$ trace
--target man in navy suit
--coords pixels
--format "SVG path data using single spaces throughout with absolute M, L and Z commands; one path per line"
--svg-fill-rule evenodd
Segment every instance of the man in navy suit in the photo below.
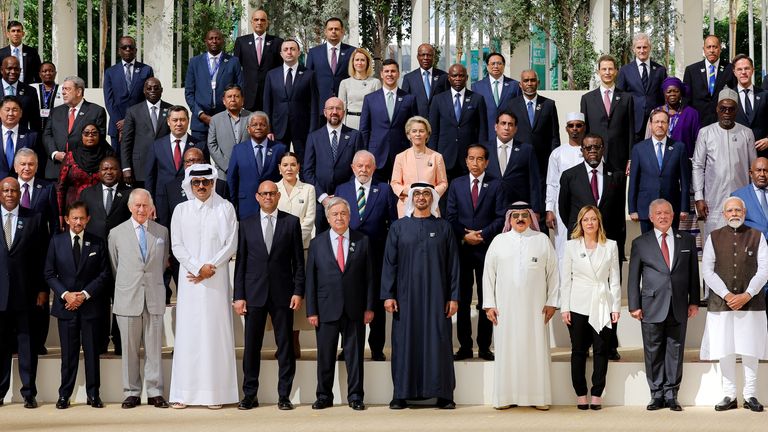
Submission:
M 720 91 L 725 87 L 735 88 L 736 81 L 733 72 L 733 66 L 726 60 L 720 59 L 722 47 L 720 39 L 714 35 L 709 35 L 704 40 L 703 51 L 705 59 L 686 67 L 683 80 L 687 87 L 687 97 L 685 102 L 698 111 L 701 129 L 717 121 L 716 110 Z
M 257 396 L 259 386 L 260 358 L 267 315 L 271 317 L 275 335 L 279 371 L 278 384 L 278 409 L 289 410 L 294 408 L 289 398 L 296 367 L 292 331 L 294 310 L 300 308 L 305 291 L 305 271 L 301 230 L 299 219 L 291 214 L 276 209 L 281 195 L 273 181 L 264 181 L 259 185 L 257 199 L 261 208 L 250 217 L 244 219 L 240 225 L 237 257 L 235 266 L 233 303 L 236 314 L 245 317 L 243 368 L 243 398 L 237 407 L 243 411 L 259 406 Z
M 738 94 L 738 107 L 735 121 L 751 129 L 755 139 L 755 146 L 758 156 L 768 156 L 768 92 L 753 86 L 754 65 L 752 59 L 744 54 L 740 54 L 733 58 L 733 70 L 738 83 L 735 89 Z
M 200 148 L 204 153 L 207 149 L 205 140 L 200 141 L 191 136 L 187 132 L 189 124 L 189 114 L 186 108 L 181 106 L 172 106 L 168 111 L 167 122 L 171 131 L 170 135 L 159 138 L 152 144 L 147 155 L 145 182 L 145 187 L 150 193 L 154 200 L 157 212 L 157 222 L 166 227 L 170 224 L 171 215 L 165 213 L 167 197 L 166 198 L 164 185 L 171 181 L 183 172 L 182 155 L 188 148 L 195 147 Z
M 460 265 L 460 283 L 459 306 L 457 314 L 457 336 L 461 346 L 454 356 L 454 360 L 465 360 L 473 357 L 473 345 L 470 312 L 473 296 L 473 284 L 477 285 L 477 309 L 482 310 L 483 300 L 482 291 L 483 269 L 486 252 L 492 240 L 503 229 L 505 212 L 504 193 L 500 182 L 485 174 L 489 157 L 489 150 L 481 144 L 471 144 L 467 151 L 466 163 L 470 174 L 456 178 L 451 182 L 448 192 L 446 218 L 451 224 L 459 245 Z M 493 323 L 482 313 L 478 313 L 477 340 L 480 358 L 492 362 L 496 357 L 490 350 Z
M 634 103 L 634 109 L 635 143 L 644 140 L 646 128 L 651 111 L 665 103 L 665 99 L 660 85 L 667 76 L 666 68 L 651 60 L 650 56 L 652 48 L 649 36 L 645 33 L 638 33 L 633 36 L 632 48 L 635 54 L 635 60 L 621 67 L 616 85 L 619 89 L 632 94 Z
M 20 123 L 22 116 L 22 108 L 17 98 L 13 96 L 5 96 L 0 103 L 0 121 L 2 124 L 2 157 L 0 157 L 0 177 L 16 176 L 17 174 L 14 168 L 14 158 L 17 151 L 23 148 L 28 148 L 36 151 L 38 133 L 28 129 Z
M 269 21 L 267 13 L 262 8 L 253 12 L 251 16 L 251 24 L 254 32 L 238 37 L 235 42 L 233 55 L 238 58 L 243 69 L 243 79 L 244 85 L 243 90 L 245 101 L 244 108 L 251 112 L 263 109 L 264 88 L 267 73 L 272 69 L 280 66 L 282 62 L 280 52 L 283 39 L 266 33 L 269 27 Z
M 270 139 L 283 143 L 287 146 L 293 146 L 293 150 L 299 157 L 301 163 L 304 159 L 305 143 L 309 132 L 315 130 L 318 120 L 318 91 L 315 72 L 309 70 L 298 63 L 300 51 L 298 42 L 292 38 L 283 42 L 280 53 L 283 60 L 283 66 L 272 69 L 268 74 L 265 81 L 264 100 L 264 111 L 272 122 L 272 135 Z M 324 102 L 319 106 L 322 111 Z
M 462 175 L 467 171 L 464 162 L 467 147 L 471 144 L 477 143 L 487 136 L 487 117 L 484 99 L 470 90 L 466 89 L 467 73 L 463 65 L 455 64 L 449 68 L 448 77 L 451 89 L 436 96 L 431 106 L 429 119 L 432 130 L 432 134 L 428 143 L 429 148 L 441 153 L 444 159 L 446 171 L 449 181 Z
M 68 226 L 67 232 L 57 234 L 51 239 L 45 264 L 44 274 L 47 282 L 54 295 L 51 314 L 57 318 L 62 351 L 61 360 L 61 381 L 56 409 L 66 409 L 71 404 L 69 400 L 75 386 L 81 345 L 84 351 L 87 404 L 95 408 L 104 408 L 99 395 L 100 379 L 99 354 L 100 335 L 104 317 L 108 316 L 110 294 L 107 285 L 111 276 L 106 241 L 85 231 L 89 218 L 87 205 L 80 200 L 68 205 L 65 220 Z
M 122 133 L 128 108 L 145 100 L 143 89 L 145 81 L 149 78 L 154 76 L 152 67 L 136 60 L 136 43 L 134 37 L 124 36 L 119 39 L 118 45 L 121 61 L 105 70 L 104 75 L 103 87 L 105 107 L 109 115 L 108 135 L 110 136 L 112 146 L 119 155 L 122 138 Z
M 15 96 L 22 109 L 22 114 L 20 122 L 25 128 L 33 130 L 37 132 L 41 131 L 42 125 L 39 108 L 39 103 L 35 89 L 19 80 L 19 75 L 20 69 L 19 62 L 14 56 L 10 56 L 3 59 L 0 71 L 0 75 L 2 75 L 2 82 L 0 86 L 0 95 L 5 96 Z
M 194 57 L 190 59 L 185 79 L 185 97 L 187 105 L 191 109 L 192 125 L 192 134 L 196 140 L 204 142 L 207 138 L 208 124 L 212 116 L 224 110 L 223 99 L 223 90 L 230 84 L 236 84 L 242 87 L 241 67 L 238 58 L 222 51 L 226 40 L 219 29 L 211 29 L 206 34 L 205 40 L 207 52 Z
M 340 18 L 332 17 L 325 21 L 324 33 L 326 42 L 310 49 L 307 54 L 306 63 L 307 69 L 314 71 L 316 76 L 319 95 L 317 103 L 318 109 L 322 110 L 325 102 L 329 97 L 337 96 L 341 81 L 349 77 L 348 72 L 348 64 L 356 47 L 341 42 L 345 32 L 343 23 Z
M 20 80 L 26 84 L 37 83 L 41 82 L 39 75 L 41 64 L 41 60 L 37 48 L 22 43 L 25 34 L 22 22 L 14 20 L 9 20 L 7 26 L 7 30 L 6 35 L 9 41 L 9 45 L 0 49 L 0 60 L 12 55 L 20 61 L 21 69 Z
M 447 73 L 433 66 L 435 51 L 433 46 L 427 43 L 419 45 L 417 52 L 417 59 L 419 63 L 419 68 L 404 75 L 402 85 L 402 89 L 416 98 L 417 114 L 425 118 L 430 118 L 430 108 L 433 97 L 438 94 L 449 89 Z
M 238 215 L 241 220 L 258 212 L 259 207 L 256 196 L 259 185 L 266 180 L 277 181 L 281 178 L 278 168 L 279 162 L 286 149 L 285 145 L 268 138 L 270 132 L 269 117 L 263 112 L 255 112 L 248 118 L 248 129 L 250 136 L 250 140 L 239 143 L 233 149 L 227 173 L 227 181 L 230 199 L 238 211 Z
M 324 115 L 327 120 L 326 125 L 308 135 L 306 153 L 304 163 L 304 181 L 314 186 L 317 199 L 317 210 L 316 215 L 322 215 L 327 201 L 335 195 L 335 190 L 338 185 L 348 181 L 352 176 L 352 163 L 353 157 L 359 146 L 359 134 L 357 130 L 350 128 L 343 124 L 345 109 L 343 101 L 336 97 L 332 97 L 325 102 Z M 317 232 L 322 232 L 329 228 L 327 221 L 322 217 L 315 217 L 315 224 Z
M 505 108 L 510 100 L 522 94 L 520 84 L 517 80 L 504 75 L 505 63 L 505 57 L 501 54 L 497 52 L 492 52 L 486 58 L 486 63 L 487 75 L 482 79 L 474 83 L 472 88 L 475 93 L 482 95 L 485 101 L 487 113 L 488 133 L 487 140 L 492 141 L 494 136 L 494 127 L 496 116 L 498 111 Z M 487 139 L 483 136 L 482 141 Z
M 629 179 L 628 206 L 630 217 L 633 221 L 640 221 L 642 234 L 649 231 L 654 227 L 649 218 L 649 206 L 654 199 L 662 198 L 670 202 L 674 211 L 673 228 L 677 227 L 680 220 L 686 220 L 690 209 L 690 199 L 689 194 L 691 179 L 691 168 L 684 143 L 673 141 L 667 137 L 669 126 L 669 114 L 663 110 L 656 110 L 651 113 L 651 123 L 652 137 L 636 144 L 632 151 L 632 166 Z
M 410 143 L 405 133 L 405 125 L 408 119 L 417 114 L 415 97 L 396 87 L 400 76 L 399 64 L 393 59 L 385 59 L 382 63 L 381 75 L 382 83 L 382 90 L 367 94 L 364 98 L 359 129 L 362 141 L 361 145 L 373 154 L 377 163 L 374 174 L 376 181 L 390 182 L 395 156 L 410 147 Z

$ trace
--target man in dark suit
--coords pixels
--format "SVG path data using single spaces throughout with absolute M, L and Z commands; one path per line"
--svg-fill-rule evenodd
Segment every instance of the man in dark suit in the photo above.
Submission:
M 9 20 L 7 26 L 6 38 L 8 37 L 9 45 L 0 49 L 0 60 L 12 55 L 19 60 L 21 67 L 20 80 L 27 84 L 36 83 L 40 82 L 39 72 L 41 65 L 41 60 L 37 48 L 22 43 L 25 34 L 22 22 L 14 20 Z
M 716 36 L 710 35 L 704 39 L 703 49 L 705 60 L 686 66 L 683 80 L 687 87 L 687 103 L 698 111 L 700 124 L 702 128 L 717 121 L 716 110 L 719 92 L 725 87 L 734 88 L 736 83 L 733 73 L 733 67 L 728 61 L 720 58 L 722 48 L 720 39 Z
M 467 171 L 464 162 L 467 147 L 471 144 L 481 141 L 487 134 L 486 108 L 484 99 L 470 90 L 466 89 L 467 73 L 463 65 L 455 64 L 449 68 L 448 77 L 451 89 L 436 96 L 431 106 L 429 119 L 432 131 L 428 144 L 430 148 L 442 154 L 449 181 L 462 175 Z
M 42 125 L 40 115 L 38 98 L 35 89 L 19 80 L 19 62 L 15 57 L 10 56 L 3 59 L 0 71 L 2 78 L 0 93 L 3 96 L 15 96 L 22 109 L 20 122 L 25 128 L 40 132 Z
M 606 160 L 609 165 L 624 172 L 628 169 L 628 164 L 631 148 L 634 143 L 634 103 L 632 95 L 617 88 L 615 82 L 617 71 L 617 62 L 615 58 L 609 55 L 602 55 L 598 60 L 598 72 L 601 82 L 599 87 L 583 95 L 581 99 L 581 112 L 585 115 L 587 132 L 598 135 L 602 138 Z
M 243 357 L 243 398 L 237 408 L 244 410 L 258 407 L 257 395 L 259 386 L 260 358 L 267 315 L 271 318 L 274 330 L 279 370 L 278 387 L 278 409 L 289 410 L 294 408 L 289 398 L 296 367 L 293 346 L 292 328 L 293 324 L 293 311 L 300 308 L 305 290 L 305 272 L 301 229 L 298 217 L 276 209 L 280 196 L 276 183 L 265 181 L 259 185 L 257 199 L 261 210 L 241 222 L 234 279 L 234 309 L 237 314 L 245 317 L 245 345 Z
M 167 206 L 164 185 L 183 173 L 182 155 L 188 148 L 195 147 L 200 148 L 204 153 L 207 149 L 205 141 L 199 141 L 187 133 L 189 122 L 189 115 L 187 109 L 181 106 L 173 106 L 168 109 L 167 121 L 171 134 L 159 138 L 152 144 L 147 153 L 145 187 L 153 197 L 157 212 L 157 222 L 166 227 L 170 224 L 170 214 L 166 214 L 164 210 Z
M 690 211 L 689 193 L 691 181 L 691 168 L 684 143 L 671 140 L 667 136 L 669 125 L 669 114 L 663 110 L 656 110 L 651 113 L 652 137 L 636 144 L 632 150 L 633 165 L 630 172 L 628 194 L 628 207 L 631 220 L 640 222 L 642 234 L 654 228 L 649 219 L 648 209 L 651 201 L 661 198 L 673 203 L 674 217 L 672 226 L 677 227 L 680 220 L 686 220 Z
M 377 163 L 374 174 L 376 181 L 390 182 L 395 156 L 410 147 L 410 143 L 405 133 L 405 125 L 408 119 L 416 114 L 416 102 L 414 97 L 396 86 L 400 76 L 399 64 L 394 59 L 385 59 L 382 63 L 381 76 L 383 89 L 369 94 L 364 97 L 359 129 L 362 141 L 361 145 L 373 154 Z
M 185 97 L 187 105 L 190 109 L 192 120 L 191 128 L 193 136 L 199 141 L 206 141 L 210 118 L 217 113 L 224 111 L 223 98 L 223 90 L 230 84 L 237 84 L 242 87 L 241 67 L 238 58 L 224 52 L 225 38 L 221 31 L 217 29 L 207 31 L 205 38 L 207 52 L 194 57 L 190 59 L 185 78 Z
M 46 155 L 50 160 L 46 163 L 45 178 L 54 182 L 58 181 L 60 168 L 67 151 L 73 150 L 81 144 L 82 130 L 85 125 L 93 123 L 99 126 L 100 135 L 103 139 L 106 135 L 106 112 L 104 108 L 96 104 L 91 103 L 84 100 L 85 83 L 81 78 L 74 76 L 68 76 L 61 85 L 63 98 L 65 103 L 52 110 L 43 133 L 43 139 Z
M 504 75 L 505 63 L 505 57 L 501 54 L 497 52 L 492 52 L 485 58 L 487 75 L 482 79 L 474 83 L 472 87 L 474 92 L 483 96 L 485 103 L 487 112 L 488 134 L 487 140 L 492 141 L 494 136 L 494 125 L 498 111 L 504 109 L 512 99 L 522 94 L 521 91 L 520 82 Z M 487 139 L 483 136 L 482 141 Z
M 645 140 L 645 132 L 651 110 L 663 105 L 665 101 L 661 86 L 662 82 L 667 76 L 666 68 L 650 59 L 652 47 L 649 36 L 645 33 L 636 33 L 633 38 L 632 47 L 636 59 L 620 68 L 616 85 L 619 89 L 632 94 L 634 103 L 634 120 L 635 132 L 634 143 Z
M 126 112 L 122 132 L 122 138 L 119 155 L 123 171 L 123 178 L 126 184 L 143 189 L 146 172 L 145 167 L 149 149 L 154 141 L 171 133 L 167 120 L 168 110 L 172 105 L 162 99 L 163 89 L 161 83 L 157 78 L 151 77 L 144 82 L 144 96 L 146 100 L 129 107 Z
M 305 144 L 308 134 L 316 128 L 320 111 L 323 107 L 324 102 L 318 103 L 318 88 L 314 72 L 306 68 L 298 63 L 300 52 L 298 41 L 289 38 L 281 44 L 281 55 L 284 65 L 273 69 L 268 73 L 265 81 L 264 100 L 264 111 L 272 122 L 272 139 L 284 143 L 288 147 L 292 145 L 294 151 L 299 157 L 299 161 L 303 163 Z
M 330 97 L 337 96 L 341 81 L 349 77 L 348 70 L 348 64 L 356 47 L 341 42 L 345 32 L 343 23 L 340 18 L 332 17 L 325 21 L 324 32 L 326 42 L 310 49 L 307 54 L 306 63 L 307 69 L 314 71 L 316 77 L 319 97 L 317 103 L 318 110 L 322 110 L 325 102 Z
M 345 109 L 343 101 L 336 97 L 332 97 L 325 102 L 324 115 L 327 120 L 326 125 L 308 135 L 306 153 L 304 163 L 304 181 L 314 186 L 317 199 L 317 210 L 316 215 L 322 215 L 328 200 L 334 196 L 336 187 L 340 184 L 348 181 L 352 176 L 352 163 L 353 157 L 359 146 L 359 135 L 357 130 L 348 127 L 342 123 L 344 117 Z M 320 216 L 315 218 L 316 232 L 322 232 L 329 228 L 326 219 Z
M 650 205 L 650 217 L 654 230 L 647 232 L 634 240 L 632 244 L 628 281 L 628 308 L 632 317 L 641 321 L 646 373 L 652 399 L 647 406 L 647 410 L 657 410 L 666 406 L 673 411 L 681 411 L 682 407 L 676 399 L 682 378 L 687 320 L 697 316 L 700 290 L 697 251 L 695 238 L 689 234 L 672 229 L 674 211 L 671 203 L 663 199 L 656 199 Z
M 428 119 L 430 118 L 430 109 L 432 98 L 436 95 L 449 89 L 447 73 L 433 66 L 435 53 L 434 47 L 427 43 L 419 45 L 417 52 L 417 59 L 419 63 L 419 68 L 404 75 L 402 85 L 402 89 L 415 97 L 417 108 L 416 110 L 418 115 Z
M 454 356 L 455 361 L 473 358 L 472 326 L 470 316 L 470 308 L 473 298 L 473 285 L 477 285 L 477 309 L 482 310 L 483 300 L 482 291 L 483 269 L 486 251 L 491 242 L 504 226 L 505 204 L 501 182 L 485 175 L 489 156 L 489 150 L 481 144 L 473 144 L 468 147 L 466 162 L 470 174 L 456 178 L 450 185 L 448 192 L 446 218 L 451 224 L 459 245 L 460 263 L 460 294 L 457 316 L 457 336 L 461 346 Z M 490 348 L 493 326 L 484 313 L 478 313 L 477 342 L 480 358 L 492 362 L 496 358 Z
M 0 104 L 0 119 L 3 142 L 2 146 L 2 157 L 0 157 L 0 177 L 16 176 L 17 174 L 14 168 L 14 160 L 16 152 L 23 148 L 28 148 L 34 151 L 37 150 L 37 143 L 38 133 L 29 129 L 24 125 L 20 123 L 23 113 L 21 105 L 18 99 L 13 96 L 4 96 Z
M 99 352 L 99 340 L 104 317 L 109 315 L 109 293 L 107 287 L 111 274 L 109 267 L 106 240 L 84 231 L 89 219 L 87 205 L 81 201 L 77 201 L 68 206 L 65 220 L 68 226 L 67 232 L 55 235 L 51 240 L 48 250 L 44 273 L 47 282 L 54 295 L 52 313 L 57 319 L 62 351 L 61 383 L 56 408 L 65 410 L 70 404 L 69 400 L 75 387 L 81 345 L 84 351 L 87 404 L 95 408 L 104 408 L 99 395 L 100 381 Z
M 267 13 L 262 8 L 253 12 L 251 16 L 251 23 L 254 33 L 238 37 L 235 42 L 233 55 L 239 59 L 243 70 L 245 109 L 252 112 L 263 110 L 264 86 L 267 73 L 272 69 L 280 66 L 282 62 L 280 52 L 283 39 L 266 33 L 269 27 L 269 21 Z
M 333 406 L 333 383 L 339 334 L 343 334 L 344 359 L 346 363 L 348 391 L 348 405 L 355 410 L 364 410 L 363 369 L 363 358 L 365 343 L 365 325 L 371 322 L 374 316 L 373 307 L 375 297 L 373 280 L 379 275 L 372 268 L 369 240 L 364 234 L 350 230 L 350 204 L 342 198 L 333 197 L 329 201 L 324 213 L 331 228 L 318 234 L 310 243 L 306 270 L 306 307 L 308 320 L 316 329 L 318 355 L 317 368 L 317 398 L 311 409 L 324 409 Z
M 740 54 L 733 58 L 733 71 L 738 83 L 735 89 L 738 94 L 738 107 L 735 121 L 751 129 L 753 133 L 758 156 L 768 156 L 768 92 L 754 86 L 752 81 L 754 74 L 754 65 L 752 59 L 744 54 Z
M 13 337 L 17 342 L 19 373 L 22 385 L 21 390 L 25 408 L 37 408 L 37 389 L 35 384 L 37 371 L 38 355 L 33 349 L 36 337 L 31 328 L 31 316 L 32 310 L 48 302 L 48 288 L 43 277 L 43 267 L 47 246 L 47 240 L 41 232 L 41 215 L 19 206 L 21 194 L 19 184 L 15 179 L 9 177 L 0 181 L 0 198 L 2 222 L 5 228 L 0 245 L 0 268 L 6 269 L 0 276 L 0 400 L 3 400 L 10 387 Z
M 143 91 L 144 85 L 147 79 L 154 76 L 152 67 L 136 60 L 137 47 L 135 39 L 128 36 L 122 36 L 118 42 L 120 62 L 108 68 L 104 72 L 103 90 L 106 110 L 109 114 L 109 120 L 108 135 L 110 136 L 112 147 L 120 154 L 120 146 L 125 119 L 127 109 L 145 100 L 145 95 Z

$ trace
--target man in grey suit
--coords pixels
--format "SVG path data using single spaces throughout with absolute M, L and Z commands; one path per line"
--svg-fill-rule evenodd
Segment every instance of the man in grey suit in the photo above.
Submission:
M 240 142 L 246 141 L 250 138 L 247 126 L 247 120 L 251 112 L 243 108 L 245 100 L 241 86 L 235 84 L 230 84 L 224 89 L 223 100 L 226 110 L 213 116 L 209 124 L 207 143 L 208 148 L 213 164 L 219 170 L 218 178 L 225 179 L 233 147 Z
M 628 289 L 628 306 L 631 316 L 641 321 L 646 373 L 652 399 L 647 406 L 647 410 L 657 410 L 667 406 L 673 411 L 681 411 L 682 407 L 676 399 L 682 377 L 687 320 L 697 315 L 700 296 L 698 258 L 695 239 L 686 232 L 671 230 L 674 213 L 671 203 L 663 199 L 657 199 L 650 203 L 649 216 L 654 228 L 633 241 L 629 266 Z
M 121 408 L 133 408 L 141 403 L 142 383 L 140 369 L 140 349 L 143 338 L 145 351 L 144 378 L 147 386 L 148 404 L 160 408 L 170 407 L 163 396 L 162 349 L 163 315 L 165 311 L 165 288 L 162 276 L 169 256 L 169 244 L 168 229 L 148 218 L 154 211 L 154 205 L 150 193 L 144 189 L 134 189 L 129 196 L 128 205 L 132 215 L 129 220 L 112 229 L 109 235 L 109 250 L 115 282 L 113 306 L 122 338 L 122 364 L 123 386 L 126 397 Z

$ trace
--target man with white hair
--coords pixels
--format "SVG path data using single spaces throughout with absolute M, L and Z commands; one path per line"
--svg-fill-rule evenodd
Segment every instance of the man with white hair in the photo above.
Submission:
M 700 355 L 702 360 L 719 360 L 722 377 L 723 400 L 714 407 L 717 412 L 738 408 L 736 392 L 736 356 L 741 356 L 744 372 L 743 407 L 758 412 L 763 411 L 763 406 L 757 399 L 757 383 L 758 361 L 768 359 L 768 333 L 766 333 L 765 294 L 762 289 L 768 279 L 768 250 L 765 239 L 761 232 L 744 224 L 746 209 L 743 201 L 737 197 L 731 197 L 724 200 L 721 213 L 728 225 L 713 231 L 705 244 L 701 266 L 704 280 L 710 289 L 708 300 L 706 322 Z

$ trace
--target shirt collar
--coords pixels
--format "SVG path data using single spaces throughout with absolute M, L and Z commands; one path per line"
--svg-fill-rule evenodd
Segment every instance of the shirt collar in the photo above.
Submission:
M 755 192 L 757 193 L 768 189 L 768 188 L 764 189 L 759 188 L 756 184 L 752 183 L 751 183 Z
M 601 82 L 600 87 L 602 96 L 605 92 L 605 90 L 610 90 L 611 93 L 614 93 L 616 88 L 615 83 L 614 85 L 610 87 L 605 87 Z
M 144 227 L 144 229 L 147 230 L 148 226 L 148 222 L 143 223 L 145 224 L 139 224 L 131 215 L 131 217 L 130 219 L 133 225 L 134 230 L 138 229 L 139 225 L 145 226 Z
M 13 131 L 14 137 L 18 138 L 19 128 L 19 124 L 18 124 L 11 128 L 7 128 L 4 126 L 2 126 L 2 136 L 4 140 L 7 139 L 6 135 L 8 130 Z
M 603 162 L 601 161 L 599 165 L 595 168 L 593 168 L 585 161 L 584 160 L 584 165 L 586 168 L 588 173 L 592 173 L 590 172 L 594 169 L 596 169 L 599 174 L 602 175 L 603 174 L 604 166 Z
M 330 135 L 334 129 L 337 133 L 337 137 L 340 138 L 341 134 L 342 124 L 338 124 L 340 125 L 335 128 L 333 127 L 328 123 L 326 123 L 327 129 L 327 133 Z
M 362 185 L 362 187 L 367 190 L 370 189 L 372 183 L 372 179 L 369 179 L 368 182 L 364 183 L 361 183 L 355 176 L 355 190 L 359 190 L 359 189 Z
M 252 137 L 250 140 L 252 144 L 252 147 L 254 147 L 258 145 L 262 145 L 265 149 L 267 146 L 268 140 L 269 139 L 265 138 L 260 142 L 256 142 Z
M 644 61 L 639 60 L 636 56 L 635 61 L 635 62 L 638 68 L 640 68 L 643 66 L 640 66 L 644 63 L 649 70 L 651 62 L 650 57 L 646 60 Z
M 10 213 L 14 215 L 14 216 L 18 218 L 19 212 L 19 205 L 18 205 L 13 209 L 9 211 L 4 207 L 2 207 L 2 215 L 3 219 L 2 223 L 4 223 L 8 213 Z
M 750 85 L 746 87 L 742 87 L 741 84 L 736 85 L 738 86 L 737 89 L 738 93 L 742 93 L 742 91 L 746 89 L 750 90 L 750 94 L 754 94 L 754 87 L 753 83 L 750 83 Z
M 148 108 L 151 112 L 151 107 L 153 107 L 153 106 L 158 108 L 158 116 L 161 106 L 161 101 L 163 100 L 158 100 L 157 103 L 153 104 L 147 100 L 146 103 L 148 107 Z
M 654 146 L 655 147 L 658 142 L 660 142 L 662 143 L 662 147 L 665 147 L 667 142 L 667 137 L 665 136 L 662 140 L 658 140 L 654 137 L 652 135 L 651 139 Z
M 18 87 L 18 81 L 15 83 L 11 84 L 6 81 L 7 80 L 2 79 L 2 82 L 3 90 L 7 88 L 9 86 L 14 87 L 12 88 L 17 89 Z
M 135 69 L 136 63 L 136 61 L 127 62 L 123 60 L 121 60 L 124 69 L 126 65 L 129 64 L 133 66 Z
M 81 109 L 84 101 L 85 101 L 84 97 L 83 99 L 81 99 L 75 107 L 68 106 L 68 110 L 69 109 L 75 108 L 76 112 L 79 112 Z
M 500 148 L 503 143 L 501 141 L 497 136 L 496 141 L 497 149 Z M 511 139 L 510 141 L 506 143 L 509 148 L 511 148 L 513 145 L 514 139 Z
M 462 95 L 461 96 L 462 102 L 463 104 L 463 99 L 465 94 L 466 88 L 461 89 L 463 90 L 457 91 L 455 89 L 451 88 L 451 92 L 452 100 L 455 99 L 455 95 L 458 94 Z
M 326 41 L 327 49 L 327 50 L 330 54 L 332 48 L 336 48 L 337 50 L 337 56 L 340 52 L 340 48 L 341 42 L 337 43 L 336 45 L 332 45 L 330 42 Z
M 286 75 L 289 68 L 291 68 L 294 73 L 295 73 L 298 68 L 298 65 L 300 64 L 297 63 L 291 66 L 287 64 L 283 63 L 283 74 Z
M 208 59 L 209 63 L 211 59 L 213 59 L 217 61 L 221 58 L 223 51 L 216 55 L 213 55 L 209 52 L 207 52 Z
M 28 181 L 23 181 L 19 176 L 18 180 L 20 184 L 20 189 L 23 194 L 23 186 L 24 184 L 28 184 L 29 185 L 28 187 L 30 191 L 34 188 L 34 183 L 35 179 L 34 177 Z
M 527 109 L 528 102 L 533 102 L 533 106 L 536 107 L 537 105 L 537 101 L 538 95 L 537 93 L 532 97 L 534 98 L 528 99 L 528 97 L 524 94 L 522 94 L 526 107 Z
M 339 237 L 344 237 L 345 239 L 349 239 L 350 234 L 349 233 L 349 228 L 347 228 L 347 229 L 344 233 L 340 235 L 338 234 L 332 229 L 329 230 L 332 241 L 337 242 Z
M 70 230 L 68 230 L 68 231 L 70 235 L 70 239 L 71 243 L 74 243 L 74 239 L 75 235 L 79 236 L 81 241 L 81 247 L 85 233 L 85 231 L 83 231 L 78 234 L 75 234 L 75 233 Z
M 717 59 L 714 63 L 710 63 L 705 57 L 705 62 L 706 70 L 705 72 L 709 73 L 709 68 L 712 64 L 713 65 L 716 72 L 718 71 L 719 61 L 721 60 Z
M 187 139 L 187 134 L 179 138 L 177 138 L 172 134 L 170 134 L 170 142 L 175 145 L 175 141 L 178 139 L 179 139 L 182 146 L 186 145 Z
M 485 174 L 485 172 L 483 172 L 477 178 L 480 185 L 481 183 L 482 185 Z M 471 185 L 475 178 L 471 173 L 469 175 L 470 183 Z
M 100 183 L 102 187 L 102 192 L 107 191 L 110 187 L 104 184 L 105 183 Z M 111 186 L 112 191 L 115 192 L 117 191 L 117 184 Z
M 661 240 L 662 232 L 659 230 L 655 228 L 654 229 L 655 236 L 657 240 Z M 672 236 L 672 228 L 670 227 L 667 231 L 667 236 L 668 238 Z
M 433 68 L 426 69 L 420 68 L 420 75 L 423 76 L 423 73 L 427 71 L 430 76 L 433 74 Z
M 275 218 L 276 220 L 278 209 L 276 209 L 271 213 L 267 213 L 262 209 L 260 209 L 260 219 L 263 219 L 267 217 L 267 216 L 271 216 Z

